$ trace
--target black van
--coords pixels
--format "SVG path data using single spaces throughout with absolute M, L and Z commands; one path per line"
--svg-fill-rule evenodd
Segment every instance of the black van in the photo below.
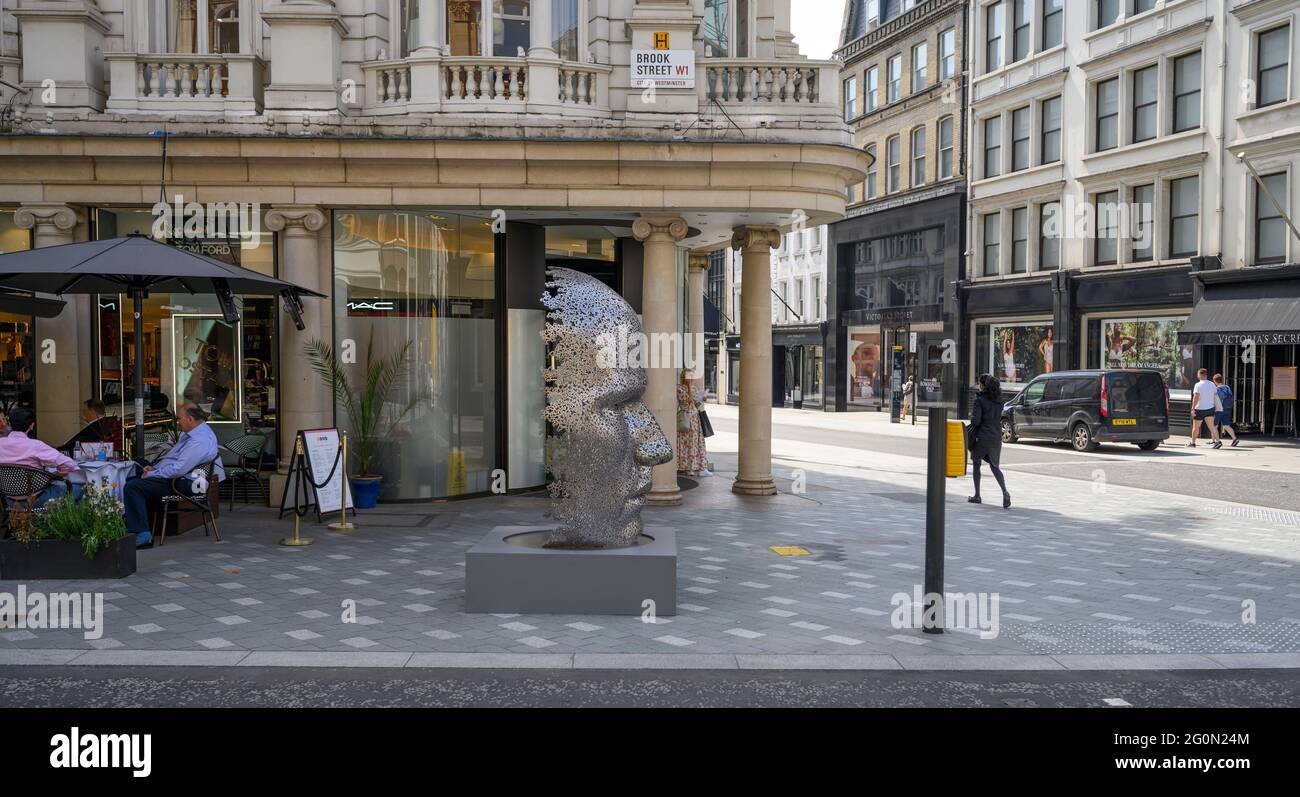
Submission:
M 1094 451 L 1101 442 L 1133 442 L 1144 450 L 1153 450 L 1169 437 L 1168 408 L 1168 390 L 1161 372 L 1149 369 L 1109 369 L 1054 372 L 1036 377 L 1015 397 L 1004 405 L 1001 422 L 1003 442 L 1011 443 L 1023 437 L 1068 440 L 1077 451 Z

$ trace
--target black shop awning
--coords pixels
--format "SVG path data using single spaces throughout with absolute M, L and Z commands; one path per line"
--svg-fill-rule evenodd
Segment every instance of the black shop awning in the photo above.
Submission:
M 1198 302 L 1179 333 L 1179 343 L 1206 345 L 1237 345 L 1248 338 L 1259 344 L 1300 344 L 1300 296 L 1245 297 L 1213 299 L 1208 296 Z

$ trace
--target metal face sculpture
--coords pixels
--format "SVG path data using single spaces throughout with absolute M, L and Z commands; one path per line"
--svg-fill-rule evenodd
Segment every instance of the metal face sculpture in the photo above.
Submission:
M 641 327 L 637 316 L 621 296 L 591 276 L 564 268 L 551 268 L 542 304 L 549 310 L 542 337 L 552 348 L 554 366 L 545 369 L 546 405 L 544 416 L 558 432 L 558 446 L 552 462 L 551 507 L 547 515 L 560 523 L 546 547 L 575 548 L 612 548 L 635 544 L 642 530 L 641 511 L 651 484 L 651 467 L 670 461 L 673 449 L 642 398 L 648 381 L 645 369 L 621 356 L 610 358 L 610 340 L 640 337 Z

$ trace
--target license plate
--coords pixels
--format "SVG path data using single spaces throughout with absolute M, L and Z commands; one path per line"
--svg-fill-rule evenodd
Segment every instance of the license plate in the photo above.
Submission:
M 1137 422 L 1136 419 L 1130 418 L 1116 418 L 1111 421 L 1113 426 L 1136 426 Z

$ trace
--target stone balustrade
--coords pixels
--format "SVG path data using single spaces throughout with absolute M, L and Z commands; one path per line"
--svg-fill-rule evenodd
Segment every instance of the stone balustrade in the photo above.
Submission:
M 225 115 L 256 114 L 262 109 L 264 63 L 257 56 L 238 54 L 157 54 L 109 53 L 105 57 L 109 65 L 110 90 L 106 109 L 118 112 L 169 112 L 218 113 Z

